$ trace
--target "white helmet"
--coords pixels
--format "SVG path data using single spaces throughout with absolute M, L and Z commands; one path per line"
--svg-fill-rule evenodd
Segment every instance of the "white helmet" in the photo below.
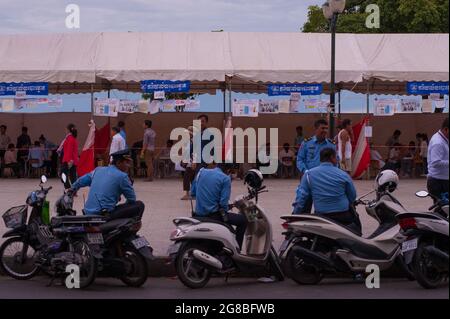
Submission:
M 387 170 L 380 172 L 376 178 L 376 182 L 377 188 L 379 192 L 388 191 L 391 193 L 395 191 L 399 183 L 399 178 L 397 174 L 397 173 L 391 170 Z

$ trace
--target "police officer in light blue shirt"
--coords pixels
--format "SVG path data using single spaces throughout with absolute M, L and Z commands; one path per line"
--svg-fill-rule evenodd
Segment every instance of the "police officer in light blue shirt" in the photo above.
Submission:
M 231 178 L 223 172 L 223 170 L 217 166 L 217 164 L 213 162 L 205 168 L 201 168 L 194 181 L 192 186 L 191 195 L 196 198 L 196 207 L 194 217 L 205 217 L 236 226 L 236 240 L 241 248 L 247 225 L 247 220 L 245 216 L 240 214 L 228 213 L 228 205 L 231 193 Z
M 331 148 L 325 148 L 320 153 L 320 158 L 321 164 L 317 167 L 306 171 L 304 175 L 300 186 L 297 191 L 296 199 L 293 205 L 294 209 L 293 214 L 301 214 L 308 202 L 312 200 L 316 214 L 325 216 L 347 226 L 354 225 L 358 226 L 358 231 L 360 231 L 360 226 L 359 219 L 351 206 L 356 199 L 356 190 L 352 180 L 348 174 L 337 167 L 337 160 L 336 151 Z
M 112 219 L 142 217 L 145 207 L 143 203 L 136 200 L 136 195 L 131 181 L 127 173 L 130 167 L 132 161 L 129 150 L 124 150 L 111 154 L 112 162 L 110 166 L 106 167 L 98 167 L 92 172 L 78 179 L 72 186 L 72 191 L 77 191 L 81 188 L 86 187 L 90 187 L 89 195 L 84 210 L 87 215 L 98 215 L 105 213 Z M 126 199 L 126 203 L 121 205 L 116 206 L 120 202 L 122 194 Z
M 316 167 L 320 165 L 320 153 L 323 149 L 328 148 L 337 149 L 333 141 L 327 138 L 328 134 L 328 123 L 325 119 L 321 119 L 316 121 L 314 125 L 315 129 L 315 134 L 312 138 L 306 139 L 304 141 L 301 145 L 297 155 L 297 167 L 300 172 L 300 176 L 302 177 L 306 171 Z M 310 202 L 304 206 L 304 213 L 310 213 L 312 207 L 312 203 Z

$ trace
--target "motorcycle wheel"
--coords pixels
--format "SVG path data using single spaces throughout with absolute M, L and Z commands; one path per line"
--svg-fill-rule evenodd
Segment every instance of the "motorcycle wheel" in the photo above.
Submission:
M 144 285 L 148 278 L 148 268 L 147 263 L 144 257 L 134 248 L 129 246 L 123 247 L 125 261 L 130 264 L 131 270 L 128 274 L 119 278 L 123 283 L 130 287 L 134 287 L 136 288 L 140 287 Z
M 440 273 L 433 264 L 432 256 L 426 251 L 427 243 L 423 242 L 419 244 L 419 245 L 415 253 L 413 261 L 413 268 L 415 276 L 418 282 L 423 288 L 428 289 L 434 289 L 438 287 L 444 280 L 445 276 L 441 271 Z
M 285 277 L 281 267 L 281 263 L 278 256 L 275 251 L 273 247 L 272 246 L 271 251 L 269 257 L 269 265 L 271 273 L 272 273 L 279 282 L 284 281 Z
M 81 266 L 79 263 L 80 271 L 80 289 L 84 289 L 90 286 L 95 280 L 97 275 L 98 269 L 97 261 L 91 253 L 88 244 L 82 241 L 78 241 L 80 242 L 75 242 L 73 246 L 74 248 L 73 252 L 81 256 L 82 262 Z
M 324 277 L 322 271 L 316 266 L 307 262 L 300 253 L 296 253 L 291 249 L 287 257 L 287 265 L 289 269 L 290 278 L 300 285 L 316 285 L 320 283 Z
M 185 243 L 181 248 L 176 259 L 176 263 L 175 263 L 177 275 L 182 283 L 189 288 L 194 289 L 199 289 L 205 287 L 208 283 L 211 277 L 211 271 L 198 261 L 192 256 L 194 250 L 200 250 L 205 251 L 205 248 L 198 244 L 190 243 Z
M 39 267 L 35 263 L 37 255 L 37 252 L 20 237 L 15 237 L 7 239 L 0 247 L 0 270 L 5 274 L 17 280 L 28 280 L 36 276 L 39 271 Z

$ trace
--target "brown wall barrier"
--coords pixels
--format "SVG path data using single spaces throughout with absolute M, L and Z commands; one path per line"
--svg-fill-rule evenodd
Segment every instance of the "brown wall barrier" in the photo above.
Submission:
M 91 117 L 91 113 L 58 113 L 36 114 L 14 114 L 0 113 L 0 123 L 8 126 L 7 133 L 15 143 L 23 125 L 28 127 L 30 136 L 33 142 L 42 134 L 55 144 L 59 144 L 65 135 L 65 127 L 70 123 L 74 123 L 78 127 L 80 149 L 83 145 L 88 133 L 88 123 Z M 449 114 L 398 114 L 391 117 L 370 117 L 374 136 L 371 140 L 379 149 L 383 156 L 387 154 L 387 149 L 384 145 L 395 129 L 400 129 L 403 133 L 400 139 L 402 144 L 407 145 L 410 141 L 414 141 L 417 133 L 427 133 L 430 138 L 441 126 L 444 119 Z M 188 127 L 200 113 L 161 113 L 154 115 L 137 114 L 120 114 L 118 118 L 110 118 L 111 127 L 115 126 L 120 119 L 126 122 L 127 142 L 129 146 L 137 141 L 142 140 L 144 120 L 149 119 L 153 121 L 153 127 L 157 133 L 157 147 L 163 147 L 169 138 L 172 129 L 178 127 Z M 315 120 L 321 118 L 321 114 L 281 114 L 277 115 L 261 115 L 256 118 L 233 118 L 233 128 L 240 127 L 244 129 L 249 127 L 258 128 L 279 128 L 279 145 L 286 143 L 293 144 L 296 133 L 295 128 L 300 125 L 304 127 L 305 136 L 312 136 L 314 131 L 313 125 Z M 212 127 L 223 128 L 224 117 L 222 113 L 207 113 L 210 120 L 208 124 Z M 355 124 L 365 116 L 360 114 L 344 114 L 341 119 L 350 118 Z M 95 117 L 96 126 L 100 128 L 108 122 L 108 118 L 102 117 Z

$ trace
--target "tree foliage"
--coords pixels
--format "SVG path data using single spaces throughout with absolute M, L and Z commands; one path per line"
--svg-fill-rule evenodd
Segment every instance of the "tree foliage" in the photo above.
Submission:
M 346 10 L 339 18 L 337 27 L 337 31 L 341 33 L 449 33 L 449 0 L 348 0 Z M 308 10 L 308 19 L 301 30 L 304 32 L 328 32 L 329 27 L 329 23 L 323 15 L 322 10 L 319 6 L 310 6 Z M 370 13 L 366 13 L 366 7 L 371 4 L 375 4 L 379 6 L 380 10 L 380 29 L 368 29 L 365 22 Z

